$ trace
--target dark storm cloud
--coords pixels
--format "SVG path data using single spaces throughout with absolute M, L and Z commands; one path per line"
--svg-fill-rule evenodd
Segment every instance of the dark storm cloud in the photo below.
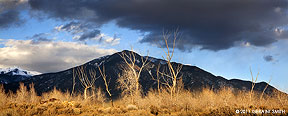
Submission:
M 115 37 L 111 37 L 104 34 L 100 31 L 98 26 L 93 23 L 86 22 L 72 21 L 63 25 L 57 26 L 54 28 L 54 32 L 55 30 L 59 32 L 63 31 L 66 32 L 67 32 L 73 35 L 73 39 L 75 40 L 87 42 L 87 41 L 91 40 L 95 42 L 96 41 L 100 43 L 102 43 L 112 45 L 116 45 L 120 43 L 120 38 L 115 35 L 113 36 Z
M 6 28 L 12 26 L 18 26 L 23 23 L 24 23 L 24 18 L 23 20 L 20 16 L 20 10 L 27 6 L 23 5 L 25 4 L 24 0 L 0 0 L 0 28 Z
M 46 33 L 40 33 L 36 34 L 31 37 L 27 37 L 27 38 L 32 40 L 33 44 L 38 44 L 40 42 L 51 42 L 52 40 L 47 38 L 48 34 Z
M 269 55 L 267 55 L 263 57 L 266 62 L 270 62 L 274 61 L 274 60 L 273 56 Z
M 85 29 L 85 25 L 84 27 L 81 23 L 72 21 L 73 22 L 67 23 L 69 24 L 64 25 L 60 28 L 61 30 L 73 33 L 79 33 L 79 32 L 84 30 Z
M 77 34 L 89 31 L 90 30 L 92 30 L 96 28 L 98 28 L 93 25 L 93 24 L 86 23 L 84 22 L 80 22 L 72 21 L 66 24 L 62 25 L 61 25 L 55 28 L 55 30 L 60 31 L 64 31 L 68 32 L 72 34 Z
M 287 0 L 30 0 L 29 3 L 33 10 L 41 11 L 47 14 L 52 18 L 57 18 L 65 20 L 79 20 L 93 22 L 97 25 L 101 25 L 114 20 L 118 26 L 134 30 L 138 30 L 142 32 L 150 32 L 140 41 L 143 43 L 148 43 L 161 42 L 162 29 L 169 30 L 179 28 L 182 34 L 181 38 L 177 44 L 177 48 L 184 50 L 190 50 L 196 46 L 201 48 L 199 49 L 207 49 L 216 51 L 230 48 L 241 42 L 249 43 L 256 46 L 266 46 L 278 40 L 280 34 L 274 31 L 277 27 L 287 24 Z M 282 38 L 288 38 L 286 36 Z
M 7 11 L 0 13 L 0 28 L 6 28 L 12 25 L 20 25 L 23 21 L 19 16 L 19 12 L 14 10 L 9 10 L 11 11 Z
M 92 39 L 99 36 L 100 34 L 100 30 L 94 30 L 92 31 L 83 33 L 79 38 L 76 39 L 82 41 L 83 41 L 87 40 Z M 101 39 L 100 40 L 101 42 Z
M 22 0 L 0 0 L 0 13 L 4 11 L 18 8 L 19 6 L 22 7 L 23 7 L 23 3 L 24 4 L 28 1 Z

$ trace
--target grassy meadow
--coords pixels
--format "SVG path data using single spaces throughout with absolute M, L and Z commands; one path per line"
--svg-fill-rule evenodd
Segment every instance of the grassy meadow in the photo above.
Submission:
M 261 96 L 261 93 L 256 93 L 244 92 L 239 92 L 236 94 L 229 88 L 215 92 L 208 89 L 203 89 L 203 91 L 195 92 L 179 89 L 173 97 L 171 97 L 170 93 L 164 89 L 157 91 L 152 90 L 145 96 L 133 96 L 133 104 L 131 100 L 131 96 L 125 95 L 118 99 L 113 101 L 113 105 L 109 98 L 105 97 L 104 92 L 99 89 L 93 92 L 93 91 L 88 92 L 88 97 L 86 100 L 82 94 L 72 95 L 69 93 L 64 93 L 55 89 L 50 92 L 42 94 L 42 96 L 37 96 L 32 85 L 29 91 L 27 89 L 22 83 L 17 93 L 5 93 L 3 87 L 1 87 L 0 98 L 0 116 L 55 116 L 59 115 L 66 116 L 101 116 L 110 115 L 121 116 L 140 115 L 144 116 L 163 115 L 171 116 L 218 115 L 262 115 L 262 113 L 265 115 L 288 115 L 288 96 L 282 93 L 272 96 Z M 270 113 L 267 111 L 270 110 Z

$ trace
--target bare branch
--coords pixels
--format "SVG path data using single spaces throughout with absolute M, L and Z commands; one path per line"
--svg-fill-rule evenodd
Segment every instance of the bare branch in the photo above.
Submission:
M 95 82 L 100 76 L 98 77 L 96 77 L 96 71 L 95 71 L 91 69 L 90 69 L 87 74 L 86 69 L 87 71 L 86 66 L 82 65 L 83 66 L 76 67 L 76 69 L 73 69 L 73 78 L 77 78 L 75 77 L 77 76 L 80 82 L 80 83 L 84 89 L 84 98 L 87 99 L 87 89 L 91 88 L 93 87 Z M 73 84 L 73 88 L 74 90 L 74 86 Z M 75 82 L 74 83 L 75 85 Z
M 181 64 L 177 65 L 175 69 L 175 67 L 172 62 L 171 62 L 174 55 L 175 48 L 176 44 L 176 40 L 178 37 L 178 29 L 172 34 L 174 34 L 173 39 L 174 39 L 173 42 L 172 51 L 170 51 L 169 43 L 168 42 L 169 37 L 170 39 L 171 33 L 169 32 L 163 33 L 163 39 L 165 43 L 166 50 L 165 50 L 160 46 L 161 50 L 162 49 L 166 56 L 166 59 L 163 55 L 162 58 L 168 62 L 166 62 L 168 69 L 168 71 L 163 70 L 161 73 L 158 69 L 157 72 L 157 80 L 160 73 L 161 78 L 162 76 L 163 82 L 157 82 L 165 85 L 169 89 L 171 97 L 172 98 L 176 91 L 177 83 L 178 80 L 182 78 L 180 77 L 179 76 L 180 71 L 181 73 L 182 66 Z M 159 70 L 161 65 L 159 63 L 158 68 Z M 154 78 L 153 76 L 152 78 Z

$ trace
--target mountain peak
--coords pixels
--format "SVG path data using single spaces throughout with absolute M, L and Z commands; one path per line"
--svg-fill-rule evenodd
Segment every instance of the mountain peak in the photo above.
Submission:
M 32 76 L 40 74 L 39 72 L 33 71 L 29 71 L 22 69 L 18 67 L 12 67 L 8 68 L 0 68 L 0 74 L 2 74 L 3 76 L 3 74 L 12 76 L 16 75 L 21 76 Z
M 13 67 L 9 68 L 0 68 L 0 83 L 8 84 L 9 83 L 18 82 L 26 80 L 32 77 L 32 76 L 40 74 L 41 73 L 39 73 L 35 71 L 27 71 L 22 69 L 18 67 Z

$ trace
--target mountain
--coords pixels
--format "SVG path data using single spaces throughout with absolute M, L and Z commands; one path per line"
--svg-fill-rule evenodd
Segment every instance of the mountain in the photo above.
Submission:
M 252 83 L 250 81 L 246 81 L 235 79 L 228 80 L 223 77 L 214 75 L 210 73 L 195 66 L 183 65 L 180 75 L 182 76 L 182 83 L 184 84 L 184 88 L 193 91 L 200 90 L 205 87 L 205 88 L 209 88 L 214 90 L 218 90 L 225 87 L 229 87 L 235 90 L 245 90 L 250 91 Z M 73 77 L 73 68 L 77 68 L 75 67 L 62 71 L 53 73 L 49 73 L 38 75 L 33 76 L 25 80 L 20 81 L 26 85 L 33 83 L 37 93 L 40 95 L 44 92 L 48 92 L 54 88 L 59 89 L 62 91 L 72 91 Z M 106 74 L 109 81 L 109 87 L 114 98 L 118 97 L 122 91 L 118 87 L 117 79 L 119 74 L 123 74 L 124 71 L 122 66 L 125 65 L 124 60 L 118 55 L 121 52 L 95 59 L 80 66 L 85 66 L 87 71 L 93 69 L 96 71 L 97 77 L 100 76 L 98 66 L 102 67 L 104 64 Z M 144 58 L 148 58 L 150 62 L 148 66 L 143 70 L 140 77 L 139 82 L 144 93 L 146 93 L 148 90 L 157 88 L 157 82 L 151 78 L 152 74 L 155 78 L 157 73 L 156 72 L 158 65 L 165 68 L 167 64 L 165 60 L 163 60 L 147 56 L 144 56 Z M 10 89 L 15 92 L 19 85 L 16 81 L 15 83 L 4 84 L 4 87 L 7 93 Z M 254 90 L 257 91 L 262 92 L 267 85 L 267 82 L 256 83 Z M 99 87 L 103 89 L 105 88 L 104 82 L 102 78 L 98 78 L 95 82 L 95 87 L 97 88 Z M 76 78 L 76 82 L 75 89 L 76 92 L 82 92 L 83 89 L 78 78 Z M 278 91 L 277 89 L 269 85 L 268 86 L 264 94 L 271 94 L 276 91 Z M 136 63 L 137 67 L 141 65 L 141 56 L 135 53 L 135 57 L 138 61 Z M 128 54 L 132 52 L 130 51 L 124 50 L 124 52 Z M 178 63 L 173 62 L 172 65 L 177 65 Z
M 0 83 L 4 83 L 5 84 L 18 82 L 23 81 L 28 79 L 34 75 L 38 74 L 40 74 L 32 71 L 27 71 L 20 68 L 15 67 L 13 68 L 0 68 Z

